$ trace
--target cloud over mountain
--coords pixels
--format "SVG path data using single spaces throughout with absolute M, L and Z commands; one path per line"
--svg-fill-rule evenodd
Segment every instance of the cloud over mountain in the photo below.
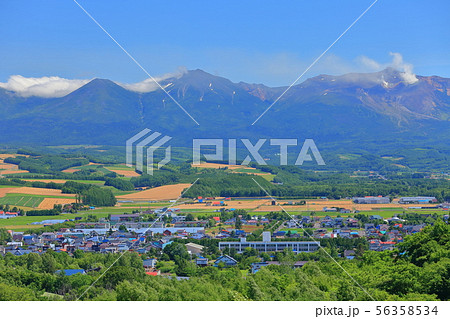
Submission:
M 93 79 L 67 79 L 56 76 L 35 78 L 31 77 L 24 77 L 20 75 L 11 75 L 7 82 L 0 82 L 0 88 L 15 92 L 18 96 L 27 97 L 34 96 L 48 98 L 53 98 L 62 97 L 76 90 L 91 81 Z M 187 72 L 187 68 L 180 68 L 175 72 L 169 73 L 156 77 L 153 79 L 149 78 L 140 82 L 134 83 L 125 83 L 115 82 L 119 85 L 128 90 L 140 93 L 145 93 L 154 91 L 160 88 L 155 81 L 159 82 L 171 78 L 178 78 Z
M 382 64 L 366 56 L 360 56 L 357 61 L 362 65 L 373 71 L 380 71 L 387 68 L 387 67 L 391 67 L 399 71 L 400 71 L 400 75 L 406 84 L 415 84 L 418 80 L 416 76 L 413 72 L 413 65 L 409 63 L 403 62 L 403 57 L 400 53 L 394 52 L 389 52 L 392 57 L 392 62 Z
M 58 77 L 57 76 L 36 78 L 29 78 L 18 75 L 12 75 L 5 84 L 0 81 L 0 87 L 10 91 L 12 91 L 23 97 L 35 96 L 48 98 L 65 96 L 89 82 L 91 80 L 80 80 L 76 79 L 72 80 Z
M 154 91 L 160 88 L 156 82 L 160 82 L 169 78 L 180 78 L 183 74 L 187 73 L 187 68 L 181 67 L 175 72 L 171 73 L 167 73 L 161 76 L 146 79 L 140 82 L 128 84 L 124 83 L 117 82 L 115 83 L 119 85 L 128 90 L 140 93 L 146 93 Z

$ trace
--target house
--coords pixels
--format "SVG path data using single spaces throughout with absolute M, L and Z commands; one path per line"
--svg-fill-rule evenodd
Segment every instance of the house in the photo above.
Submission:
M 166 229 L 165 231 L 164 229 L 163 235 L 166 236 L 172 236 L 172 232 L 170 230 Z
M 115 215 L 111 215 L 110 220 L 111 222 L 116 223 L 114 222 L 132 221 L 138 221 L 139 219 L 139 214 L 119 214 Z
M 281 265 L 281 263 L 277 261 L 269 261 L 267 262 L 256 262 L 251 264 L 251 273 L 254 274 L 260 270 L 263 267 L 271 265 L 277 265 L 277 266 Z M 308 261 L 297 261 L 291 266 L 294 268 L 300 268 L 304 266 L 307 262 Z
M 23 241 L 24 233 L 22 232 L 13 232 L 12 236 L 12 240 L 15 241 Z
M 187 227 L 203 227 L 207 226 L 208 222 L 207 220 L 197 220 L 195 221 L 182 221 L 176 222 L 174 223 L 174 227 L 178 228 Z
M 277 238 L 285 238 L 283 237 L 287 234 L 286 233 L 285 231 L 276 231 L 278 232 L 274 232 L 272 235 L 272 237 Z
M 188 243 L 184 245 L 186 246 L 188 252 L 191 254 L 200 256 L 203 250 L 204 246 L 198 244 L 192 243 Z
M 390 198 L 388 197 L 384 197 L 380 196 L 376 197 L 371 196 L 367 196 L 365 197 L 356 197 L 352 198 L 353 202 L 356 204 L 389 204 L 390 202 Z
M 302 227 L 298 225 L 300 225 L 299 221 L 298 221 L 294 219 L 292 220 L 290 220 L 286 222 L 286 227 L 289 228 L 299 228 Z
M 180 222 L 184 222 L 186 220 L 186 216 L 184 215 L 174 215 L 176 216 L 172 217 L 172 222 L 175 223 Z
M 195 234 L 191 234 L 190 237 L 190 238 L 195 239 L 201 239 L 206 237 L 206 235 L 201 233 L 193 233 Z
M 15 212 L 8 212 L 0 211 L 0 219 L 7 219 L 15 217 L 18 217 L 19 215 L 19 213 Z
M 355 257 L 355 251 L 353 250 L 344 250 L 343 256 L 347 259 L 354 259 Z
M 251 264 L 251 273 L 254 274 L 258 272 L 261 268 L 269 265 L 268 262 L 256 262 Z
M 223 266 L 225 267 L 229 267 L 236 266 L 238 263 L 235 259 L 227 255 L 223 255 L 214 261 L 214 266 L 217 267 L 221 264 L 225 265 Z
M 385 242 L 380 242 L 381 246 L 381 249 L 382 251 L 386 250 L 390 250 L 394 249 L 395 243 L 396 242 L 391 241 L 387 241 Z
M 82 274 L 82 275 L 86 274 L 85 270 L 83 269 L 65 269 L 63 270 L 59 270 L 54 273 L 58 274 L 62 274 L 66 276 L 69 276 L 77 274 Z
M 27 254 L 32 253 L 32 251 L 27 249 L 16 249 L 10 252 L 12 253 L 12 254 L 16 256 L 22 256 Z
M 430 197 L 418 196 L 416 197 L 404 197 L 400 198 L 399 203 L 400 204 L 425 204 L 436 203 L 437 201 L 438 200 L 434 197 Z
M 369 242 L 369 250 L 378 251 L 391 250 L 394 248 L 395 244 L 395 242 L 391 241 L 383 242 L 379 240 L 372 240 L 370 241 Z
M 347 218 L 346 223 L 348 227 L 357 228 L 359 227 L 359 223 L 357 219 L 349 218 Z
M 204 267 L 208 265 L 208 258 L 202 257 L 198 257 L 196 260 L 196 265 L 200 267 Z
M 349 238 L 351 237 L 351 233 L 350 229 L 344 229 L 340 230 L 340 232 L 338 232 L 339 237 L 344 238 Z
M 155 268 L 157 263 L 157 259 L 155 258 L 151 258 L 149 259 L 143 260 L 143 267 L 146 268 Z

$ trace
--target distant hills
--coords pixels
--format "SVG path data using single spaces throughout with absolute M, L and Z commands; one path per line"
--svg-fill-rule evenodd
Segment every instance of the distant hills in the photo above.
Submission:
M 311 138 L 330 147 L 344 147 L 349 145 L 363 148 L 367 145 L 381 144 L 401 147 L 402 143 L 422 145 L 447 144 L 450 139 L 450 79 L 433 76 L 417 76 L 417 81 L 411 85 L 404 81 L 403 74 L 389 67 L 381 72 L 364 74 L 348 74 L 340 76 L 319 75 L 292 87 L 259 122 L 252 126 L 252 122 L 284 91 L 285 87 L 268 87 L 262 84 L 234 83 L 227 79 L 198 70 L 189 71 L 180 77 L 167 79 L 160 82 L 180 104 L 199 122 L 198 126 L 161 90 L 145 93 L 139 93 L 127 90 L 112 81 L 104 79 L 95 79 L 64 97 L 56 98 L 21 97 L 12 92 L 0 88 L 0 143 L 27 145 L 97 144 L 108 145 L 124 145 L 125 140 L 146 127 L 173 137 L 173 143 L 180 146 L 190 146 L 192 137 L 215 138 Z

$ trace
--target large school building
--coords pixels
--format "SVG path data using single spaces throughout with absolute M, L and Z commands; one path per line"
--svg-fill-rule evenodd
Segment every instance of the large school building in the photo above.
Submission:
M 307 252 L 313 252 L 319 249 L 320 245 L 318 242 L 310 241 L 271 241 L 271 236 L 270 232 L 263 232 L 263 242 L 250 242 L 246 241 L 246 238 L 241 238 L 241 240 L 237 242 L 219 242 L 219 249 L 222 250 L 226 248 L 235 249 L 238 253 L 242 253 L 247 247 L 253 248 L 260 252 L 273 252 L 282 251 L 286 249 L 291 249 L 294 253 Z

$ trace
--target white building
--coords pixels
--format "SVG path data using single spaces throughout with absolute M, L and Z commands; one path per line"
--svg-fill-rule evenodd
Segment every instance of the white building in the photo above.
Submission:
M 271 241 L 271 236 L 270 232 L 263 232 L 263 242 L 247 242 L 245 238 L 241 238 L 240 242 L 219 242 L 219 249 L 222 250 L 226 248 L 232 249 L 236 249 L 237 253 L 242 253 L 247 247 L 253 248 L 260 252 L 271 252 L 282 251 L 286 249 L 291 249 L 294 253 L 307 252 L 313 252 L 319 249 L 320 245 L 318 242 L 310 241 Z

